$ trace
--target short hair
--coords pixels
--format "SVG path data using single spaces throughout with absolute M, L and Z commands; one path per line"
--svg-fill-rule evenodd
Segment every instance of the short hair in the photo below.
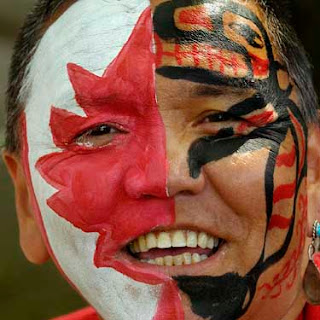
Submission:
M 7 117 L 6 126 L 6 135 L 5 146 L 8 151 L 14 153 L 19 153 L 20 149 L 20 117 L 22 113 L 26 102 L 24 97 L 21 96 L 21 90 L 28 71 L 28 67 L 40 41 L 47 28 L 51 23 L 55 15 L 63 5 L 72 3 L 78 0 L 38 0 L 33 10 L 28 14 L 17 38 L 13 53 L 9 75 L 6 104 Z M 305 51 L 290 23 L 290 10 L 288 0 L 255 0 L 265 13 L 269 31 L 277 47 L 281 59 L 300 92 L 300 100 L 302 113 L 306 121 L 310 123 L 317 123 L 317 98 L 312 79 L 312 68 Z

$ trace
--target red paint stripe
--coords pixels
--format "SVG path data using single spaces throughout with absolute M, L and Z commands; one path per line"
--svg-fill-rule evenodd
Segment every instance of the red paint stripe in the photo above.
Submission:
M 237 133 L 242 133 L 248 129 L 249 128 L 253 127 L 264 126 L 270 123 L 274 120 L 274 111 L 264 111 L 263 113 L 251 116 L 247 118 L 246 117 L 246 122 L 242 122 L 239 126 L 237 130 Z
M 254 115 L 246 119 L 248 121 L 253 124 L 257 126 L 261 125 L 265 125 L 273 121 L 274 119 L 274 111 L 264 111 L 263 113 L 256 115 Z
M 277 187 L 274 192 L 273 197 L 273 202 L 274 204 L 280 201 L 285 199 L 289 199 L 293 197 L 295 192 L 296 186 L 296 181 L 292 182 L 294 183 L 288 184 L 284 184 Z
M 291 167 L 294 165 L 296 157 L 296 149 L 294 145 L 293 145 L 292 149 L 289 153 L 285 153 L 281 154 L 277 157 L 276 166 L 280 167 L 283 166 L 287 167 Z
M 180 12 L 179 17 L 179 23 L 184 24 L 190 25 L 194 29 L 198 27 L 206 29 L 209 31 L 213 31 L 213 26 L 212 21 L 209 15 L 208 14 L 207 9 L 203 6 L 201 6 L 201 7 L 193 9 L 187 9 Z
M 275 228 L 282 229 L 286 229 L 290 226 L 291 220 L 291 219 L 283 217 L 284 216 L 277 215 L 273 215 L 270 220 L 269 227 L 268 225 L 268 230 L 271 230 Z
M 264 77 L 268 76 L 270 63 L 268 59 L 262 59 L 259 57 L 251 53 L 249 53 L 251 59 L 253 71 L 255 77 Z

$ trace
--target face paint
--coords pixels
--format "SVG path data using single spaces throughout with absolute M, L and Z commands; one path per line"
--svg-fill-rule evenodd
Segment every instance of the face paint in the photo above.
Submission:
M 148 3 L 93 0 L 83 0 L 75 3 L 47 31 L 35 53 L 25 85 L 25 92 L 30 92 L 26 108 L 26 136 L 24 142 L 25 171 L 30 171 L 30 182 L 35 194 L 34 206 L 39 207 L 38 218 L 56 263 L 74 285 L 104 319 L 133 319 L 178 320 L 199 318 L 233 320 L 241 317 L 256 318 L 255 300 L 277 297 L 294 286 L 298 265 L 289 259 L 299 260 L 304 240 L 306 128 L 298 108 L 291 96 L 294 84 L 280 85 L 277 74 L 286 72 L 276 60 L 266 31 L 256 14 L 247 7 L 232 1 L 152 1 L 154 35 Z M 217 253 L 194 268 L 186 266 L 173 276 L 159 268 L 141 262 L 127 254 L 126 246 L 134 239 L 158 227 L 171 229 L 190 226 L 197 231 L 202 229 L 211 235 L 222 234 L 223 244 Z M 182 156 L 168 158 L 170 141 L 187 135 L 171 133 L 179 126 L 188 129 L 198 127 L 172 115 L 177 108 L 169 109 L 170 95 L 182 101 L 190 84 L 228 93 L 230 89 L 251 91 L 244 98 L 226 107 L 217 107 L 207 116 L 203 126 L 211 129 L 199 131 L 189 139 L 185 160 L 188 166 L 189 184 L 200 183 L 206 175 L 206 186 L 193 193 L 183 188 L 179 194 L 170 193 L 170 170 Z M 261 226 L 258 234 L 250 234 L 255 247 L 250 257 L 242 247 L 232 256 L 235 241 L 247 224 Z M 257 193 L 253 199 L 238 201 L 246 187 Z M 273 281 L 267 281 L 265 277 L 271 266 L 276 268 Z M 174 88 L 177 83 L 185 86 L 183 94 L 177 96 Z M 264 202 L 256 212 L 248 205 L 255 202 Z M 200 115 L 202 106 L 198 104 L 192 111 Z M 184 201 L 186 210 L 181 214 L 177 212 Z M 161 92 L 161 80 L 170 83 Z M 238 160 L 248 155 L 248 161 L 242 164 Z M 72 31 L 65 36 L 66 25 Z M 248 179 L 253 168 L 255 178 Z M 247 257 L 244 262 L 236 256 Z
M 30 68 L 38 71 L 30 75 L 31 95 L 26 110 L 25 168 L 31 167 L 31 180 L 40 209 L 45 233 L 57 264 L 76 287 L 104 318 L 119 319 L 143 318 L 180 319 L 183 315 L 177 288 L 169 277 L 129 256 L 126 246 L 134 239 L 160 225 L 164 227 L 174 223 L 174 201 L 168 198 L 166 189 L 167 171 L 164 128 L 156 105 L 154 83 L 154 55 L 152 51 L 152 23 L 150 9 L 144 10 L 130 35 L 127 30 L 120 30 L 130 38 L 119 53 L 109 52 L 107 46 L 111 39 L 108 34 L 103 34 L 101 30 L 112 31 L 114 21 L 122 23 L 129 18 L 127 13 L 114 17 L 125 4 L 118 3 L 116 7 L 107 7 L 105 1 L 89 1 L 76 2 L 47 32 L 42 40 Z M 68 36 L 62 44 L 49 44 L 68 22 L 73 23 L 72 41 L 80 41 L 68 52 L 64 52 L 58 64 L 47 58 L 48 65 L 42 65 L 42 51 L 56 51 L 68 43 Z M 61 77 L 62 72 L 64 81 L 59 85 L 55 82 L 48 96 L 39 98 L 39 94 L 53 79 Z M 50 117 L 49 123 L 40 122 L 35 107 L 42 111 L 45 106 L 50 109 L 43 112 Z M 128 5 L 133 16 L 140 15 L 141 4 Z M 100 49 L 106 51 L 100 61 L 90 60 L 90 52 L 95 56 Z M 90 71 L 100 69 L 108 64 L 108 59 L 110 63 L 101 77 Z M 48 69 L 44 82 L 36 83 L 35 78 Z M 98 39 L 91 40 L 96 26 L 103 35 Z M 88 48 L 92 45 L 86 57 L 82 57 L 83 45 Z M 101 145 L 89 144 L 87 139 L 103 141 Z M 107 14 L 112 21 L 105 26 L 100 23 L 102 18 L 108 21 Z M 115 132 L 112 141 L 107 140 L 109 132 Z M 161 296 L 170 297 L 170 301 L 164 300 Z M 48 135 L 48 125 L 53 136 Z M 123 304 L 121 299 L 126 299 L 127 303 Z M 98 27 L 95 21 L 100 21 Z M 158 285 L 165 283 L 162 288 Z
M 287 290 L 291 289 L 296 277 L 298 262 L 291 262 L 299 260 L 304 244 L 305 209 L 301 209 L 304 196 L 306 169 L 306 150 L 305 143 L 307 135 L 306 126 L 296 103 L 290 99 L 294 84 L 290 82 L 284 89 L 279 84 L 278 73 L 284 71 L 283 67 L 276 61 L 268 35 L 261 22 L 254 12 L 245 6 L 233 1 L 181 1 L 177 2 L 171 1 L 162 2 L 156 6 L 154 16 L 157 53 L 157 74 L 171 80 L 185 80 L 201 84 L 253 90 L 254 95 L 222 111 L 218 110 L 206 119 L 218 128 L 213 134 L 203 136 L 192 143 L 188 155 L 190 176 L 197 180 L 204 169 L 209 176 L 211 167 L 223 160 L 227 163 L 227 159 L 265 149 L 269 150 L 265 170 L 265 199 L 266 203 L 265 216 L 266 221 L 265 240 L 256 262 L 242 276 L 236 271 L 213 277 L 180 276 L 176 278 L 179 288 L 189 296 L 194 314 L 206 319 L 237 319 L 246 314 L 257 293 L 257 289 L 264 292 L 263 300 L 267 297 L 280 297 L 281 291 L 274 295 L 274 289 L 287 281 L 286 286 Z M 287 255 L 295 232 L 299 242 L 282 270 L 274 276 L 273 284 L 264 283 L 257 288 L 258 279 Z
M 98 232 L 99 236 L 95 258 L 95 266 L 100 267 L 113 267 L 139 281 L 150 283 L 159 281 L 159 275 L 148 275 L 148 271 L 128 263 L 128 257 L 123 257 L 123 248 L 140 235 L 160 225 L 165 226 L 172 224 L 174 220 L 172 199 L 167 199 L 166 188 L 166 167 L 165 144 L 163 126 L 156 106 L 153 76 L 153 55 L 151 51 L 151 17 L 150 10 L 144 12 L 137 24 L 128 42 L 118 56 L 111 64 L 101 78 L 75 65 L 68 64 L 68 73 L 75 92 L 76 100 L 87 116 L 82 117 L 52 106 L 50 125 L 55 144 L 65 151 L 42 157 L 35 166 L 48 182 L 60 190 L 48 200 L 49 207 L 84 232 Z M 92 128 L 100 127 L 103 123 L 120 129 L 111 143 L 101 147 L 90 146 L 76 142 L 78 136 Z M 92 176 L 93 171 L 99 174 L 99 184 L 96 177 Z M 82 189 L 85 184 L 89 191 L 85 194 Z M 148 197 L 154 198 L 147 201 L 142 201 Z M 132 213 L 128 221 L 128 212 Z M 122 77 L 118 78 L 119 73 Z

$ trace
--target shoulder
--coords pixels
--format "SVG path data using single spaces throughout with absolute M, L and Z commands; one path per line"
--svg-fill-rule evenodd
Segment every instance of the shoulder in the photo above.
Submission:
M 304 319 L 307 320 L 315 320 L 320 319 L 320 306 L 315 306 L 307 305 L 305 309 L 305 315 Z
M 82 309 L 78 311 L 71 313 L 67 315 L 61 316 L 57 318 L 51 319 L 52 320 L 99 320 L 98 316 L 96 312 L 92 307 L 87 307 L 89 308 Z

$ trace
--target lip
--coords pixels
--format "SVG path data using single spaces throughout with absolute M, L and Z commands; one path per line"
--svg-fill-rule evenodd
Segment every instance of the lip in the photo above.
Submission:
M 129 264 L 148 273 L 160 273 L 168 277 L 174 277 L 183 275 L 188 276 L 199 276 L 208 274 L 209 269 L 211 274 L 219 265 L 219 262 L 224 255 L 227 246 L 225 242 L 222 242 L 217 252 L 203 261 L 199 262 L 195 264 L 176 266 L 162 266 L 146 263 L 139 260 L 130 255 L 126 248 L 117 253 L 117 260 L 120 262 Z
M 160 225 L 146 229 L 135 234 L 121 243 L 117 242 L 110 237 L 111 233 L 100 234 L 97 243 L 94 261 L 97 268 L 112 268 L 136 281 L 148 284 L 155 285 L 169 281 L 174 277 L 183 275 L 188 276 L 199 276 L 212 275 L 221 273 L 221 265 L 223 265 L 225 255 L 230 241 L 230 237 L 224 237 L 229 234 L 227 229 L 220 230 L 217 225 L 204 226 L 201 224 L 196 225 L 193 223 L 178 223 L 180 224 Z M 131 255 L 127 249 L 128 245 L 137 238 L 150 232 L 171 231 L 175 230 L 187 230 L 199 232 L 205 232 L 209 235 L 223 240 L 217 252 L 205 260 L 195 264 L 176 266 L 160 266 L 142 262 Z
M 146 262 L 142 262 L 138 259 L 131 255 L 128 249 L 128 245 L 133 241 L 139 237 L 140 235 L 135 238 L 128 243 L 120 249 L 116 255 L 116 259 L 120 262 L 131 265 L 146 272 L 154 273 L 155 272 L 163 274 L 168 277 L 173 277 L 182 275 L 197 276 L 208 274 L 207 270 L 210 270 L 210 273 L 219 266 L 219 262 L 222 258 L 227 247 L 227 241 L 218 236 L 216 232 L 213 232 L 207 228 L 201 228 L 189 225 L 174 225 L 176 226 L 164 227 L 158 227 L 151 230 L 141 235 L 145 235 L 151 232 L 166 232 L 180 230 L 188 230 L 198 232 L 205 232 L 212 237 L 219 238 L 221 242 L 217 251 L 205 260 L 199 262 L 194 264 L 175 266 L 163 266 L 152 264 Z

